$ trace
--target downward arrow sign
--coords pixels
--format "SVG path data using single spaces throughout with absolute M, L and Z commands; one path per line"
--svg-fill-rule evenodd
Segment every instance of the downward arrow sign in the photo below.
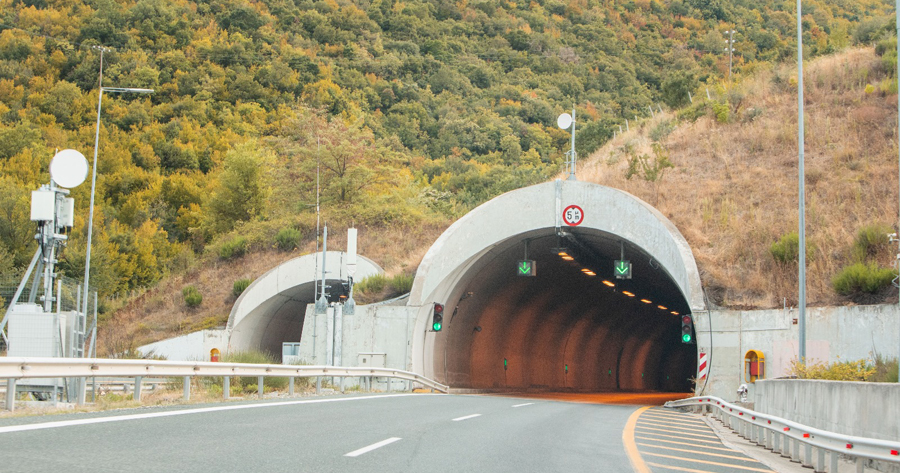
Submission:
M 619 266 L 616 268 L 619 273 L 623 274 L 627 273 L 628 269 L 628 265 L 624 262 L 620 262 Z

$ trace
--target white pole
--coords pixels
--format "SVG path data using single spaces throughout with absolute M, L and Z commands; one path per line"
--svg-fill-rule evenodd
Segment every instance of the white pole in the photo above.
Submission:
M 801 0 L 797 0 L 797 24 L 798 46 L 798 137 L 799 159 L 799 318 L 799 362 L 806 363 L 806 252 L 805 229 L 805 180 L 804 157 L 804 118 L 803 75 L 802 11 Z
M 87 239 L 84 286 L 82 310 L 82 314 L 87 314 L 89 287 L 91 255 L 92 235 L 96 181 L 100 121 L 103 90 L 102 84 L 103 58 L 104 48 L 98 48 L 100 52 L 100 66 L 98 86 L 98 104 L 93 159 L 89 216 Z

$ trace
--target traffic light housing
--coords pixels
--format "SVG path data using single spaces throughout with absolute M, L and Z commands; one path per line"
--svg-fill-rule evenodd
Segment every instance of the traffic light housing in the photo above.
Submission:
M 444 306 L 439 303 L 434 303 L 433 308 L 432 330 L 435 332 L 441 331 L 443 323 L 442 322 L 443 318 Z
M 691 315 L 687 314 L 681 316 L 681 339 L 682 343 L 689 344 L 694 344 L 694 336 L 693 323 Z

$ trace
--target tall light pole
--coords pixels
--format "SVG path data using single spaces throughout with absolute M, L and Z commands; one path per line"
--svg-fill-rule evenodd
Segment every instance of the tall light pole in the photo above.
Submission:
M 726 44 L 725 50 L 729 55 L 729 82 L 732 78 L 732 65 L 733 61 L 732 61 L 734 49 L 734 41 L 733 36 L 736 31 L 735 30 L 731 30 L 724 33 L 729 35 L 729 39 L 725 40 Z
M 100 66 L 98 86 L 98 104 L 92 170 L 91 189 L 89 209 L 89 217 L 87 239 L 86 255 L 83 298 L 82 305 L 82 312 L 86 317 L 89 297 L 89 282 L 91 257 L 92 235 L 97 167 L 97 160 L 98 154 L 100 122 L 103 92 L 118 93 L 154 93 L 153 89 L 107 87 L 102 87 L 103 71 L 103 54 L 110 49 L 100 47 L 94 47 L 100 51 Z
M 897 39 L 898 37 L 897 46 L 898 58 L 900 58 L 900 0 L 897 0 L 895 8 L 896 27 Z M 896 74 L 898 81 L 898 90 L 900 90 L 900 63 L 898 63 Z M 897 258 L 898 270 L 898 274 L 900 274 L 900 253 L 898 253 Z M 898 94 L 898 117 L 900 117 L 900 94 Z M 900 322 L 900 299 L 898 299 L 898 322 Z M 900 382 L 900 363 L 898 363 L 898 382 Z M 898 118 L 898 131 L 900 131 L 900 118 Z M 900 348 L 898 348 L 898 360 L 900 360 Z M 900 226 L 898 226 L 898 233 L 900 233 Z M 898 337 L 898 341 L 900 341 L 900 337 Z
M 805 180 L 804 157 L 804 113 L 803 78 L 802 13 L 801 0 L 797 0 L 797 24 L 798 46 L 798 137 L 799 159 L 799 294 L 799 335 L 798 346 L 799 362 L 806 363 L 806 252 L 805 229 Z

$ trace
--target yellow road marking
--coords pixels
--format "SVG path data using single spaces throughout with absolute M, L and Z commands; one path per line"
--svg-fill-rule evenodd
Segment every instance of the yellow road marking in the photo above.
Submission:
M 660 429 L 656 429 L 651 427 L 647 427 L 642 425 L 643 426 L 637 426 L 641 429 L 651 430 L 670 433 L 681 433 L 676 431 L 678 429 L 670 429 L 666 430 Z M 682 434 L 691 437 L 696 437 L 714 439 L 718 439 L 718 437 L 711 435 L 706 435 L 687 433 Z
M 700 470 L 673 466 L 660 464 L 656 463 L 648 462 L 647 464 L 656 468 L 659 468 L 672 470 L 688 472 L 693 473 L 716 473 L 705 470 Z
M 688 446 L 701 447 L 707 450 L 719 450 L 723 451 L 734 452 L 734 450 L 729 448 L 716 447 L 696 445 L 695 443 L 676 442 L 676 441 L 658 439 L 649 437 L 635 436 L 636 440 L 637 439 L 675 444 Z M 655 433 L 650 435 L 656 435 Z
M 640 420 L 641 424 L 658 425 L 668 425 L 676 427 L 680 430 L 684 430 L 709 433 L 711 430 L 708 426 L 704 424 L 703 429 L 691 427 L 684 426 L 683 422 L 681 424 L 673 422 L 658 421 L 652 420 L 654 421 L 645 420 L 643 416 Z
M 693 462 L 726 467 L 736 469 L 768 473 L 772 470 L 766 469 L 762 469 L 742 466 L 726 463 L 714 462 L 690 458 L 644 452 L 644 455 L 646 455 L 667 458 L 684 461 Z
M 651 415 L 643 415 L 641 420 L 653 419 L 651 420 L 662 422 L 677 422 L 683 424 L 687 424 L 701 426 L 707 426 L 702 420 L 699 420 L 689 417 L 678 418 L 670 416 L 662 416 L 650 414 Z
M 686 439 L 682 437 L 660 434 L 649 432 L 645 432 L 643 434 L 656 436 L 661 437 L 672 438 L 682 440 L 690 440 L 693 442 L 710 444 L 717 445 L 722 445 L 721 441 L 711 441 L 695 439 Z
M 754 459 L 747 458 L 743 458 L 738 456 L 720 454 L 697 450 L 693 450 L 670 447 L 641 443 L 637 444 L 648 447 L 663 449 L 688 453 L 693 453 L 702 455 L 707 456 L 713 456 L 735 460 L 759 463 L 759 461 Z
M 625 447 L 626 453 L 631 463 L 635 473 L 652 473 L 642 458 L 637 448 L 634 437 L 637 420 L 643 412 L 650 408 L 650 406 L 640 408 L 633 412 L 629 418 L 623 431 L 622 439 Z

